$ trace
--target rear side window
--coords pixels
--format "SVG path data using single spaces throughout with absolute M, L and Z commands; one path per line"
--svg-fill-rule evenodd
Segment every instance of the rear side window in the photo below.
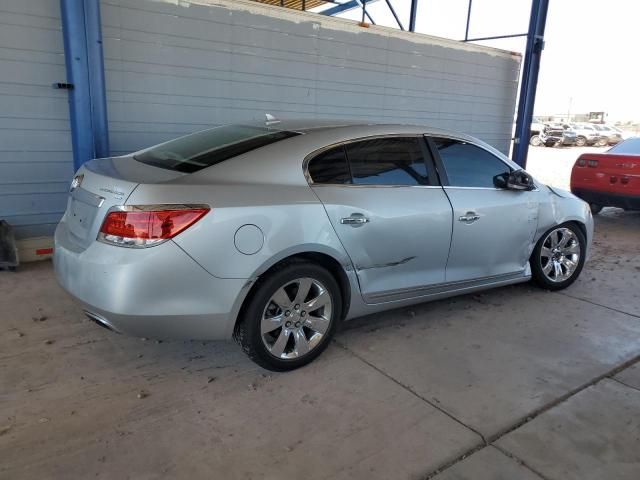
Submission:
M 429 185 L 429 180 L 422 148 L 417 137 L 388 137 L 354 142 L 346 145 L 347 156 L 351 169 L 354 184 L 361 185 L 397 185 L 402 186 Z
M 495 188 L 494 177 L 504 173 L 510 172 L 510 167 L 495 155 L 475 145 L 456 140 L 443 138 L 431 138 L 436 146 L 449 182 L 449 186 Z
M 351 183 L 351 176 L 343 145 L 326 150 L 315 157 L 309 163 L 308 170 L 311 178 L 315 184 L 347 184 Z
M 276 131 L 266 128 L 247 125 L 226 125 L 192 134 L 169 141 L 133 155 L 136 160 L 146 164 L 166 169 L 188 173 L 192 173 L 231 158 L 299 134 L 295 132 L 285 131 Z

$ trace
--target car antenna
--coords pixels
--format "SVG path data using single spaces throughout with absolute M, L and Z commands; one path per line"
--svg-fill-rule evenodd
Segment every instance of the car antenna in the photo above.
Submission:
M 282 122 L 273 115 L 268 113 L 266 113 L 265 116 L 266 117 L 265 124 L 267 126 L 273 125 L 281 123 Z

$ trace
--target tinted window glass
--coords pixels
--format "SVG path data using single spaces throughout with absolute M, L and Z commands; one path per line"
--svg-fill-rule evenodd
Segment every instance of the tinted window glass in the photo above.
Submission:
M 343 146 L 339 146 L 325 151 L 315 157 L 310 161 L 308 166 L 309 174 L 314 183 L 319 184 L 344 184 L 351 183 L 351 177 Z
M 346 145 L 347 156 L 350 164 L 354 184 L 367 185 L 428 185 L 428 176 L 422 150 L 418 138 L 409 138 L 389 137 L 355 142 Z
M 143 163 L 167 169 L 191 173 L 216 164 L 233 157 L 299 134 L 295 132 L 269 130 L 268 128 L 240 125 L 228 125 L 199 132 L 166 142 L 134 155 L 135 159 Z
M 638 138 L 630 138 L 620 143 L 612 148 L 608 151 L 609 153 L 622 154 L 640 155 L 640 137 Z
M 495 187 L 494 176 L 508 172 L 510 168 L 500 159 L 486 150 L 471 144 L 451 139 L 433 138 L 440 156 L 449 181 L 449 185 L 465 187 Z

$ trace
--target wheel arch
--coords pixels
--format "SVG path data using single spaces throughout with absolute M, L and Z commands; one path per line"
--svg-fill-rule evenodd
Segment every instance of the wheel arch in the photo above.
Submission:
M 245 309 L 248 303 L 255 293 L 260 283 L 259 279 L 286 263 L 298 261 L 304 261 L 314 263 L 327 269 L 331 275 L 335 278 L 339 286 L 342 297 L 342 308 L 340 320 L 345 319 L 349 311 L 352 296 L 353 282 L 348 272 L 353 272 L 350 260 L 335 252 L 321 246 L 317 246 L 321 248 L 304 249 L 282 252 L 280 255 L 273 257 L 258 268 L 252 277 L 253 281 L 242 302 L 239 309 L 234 322 L 234 330 L 242 317 Z M 343 257 L 342 260 L 338 258 Z

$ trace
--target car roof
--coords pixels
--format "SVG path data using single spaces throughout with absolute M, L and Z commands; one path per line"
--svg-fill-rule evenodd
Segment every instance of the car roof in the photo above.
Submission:
M 347 137 L 351 136 L 356 137 L 371 135 L 392 134 L 418 134 L 422 133 L 437 136 L 444 136 L 465 139 L 471 142 L 478 142 L 478 139 L 457 131 L 440 128 L 427 125 L 377 122 L 369 122 L 361 120 L 339 119 L 298 119 L 296 120 L 280 120 L 272 122 L 265 122 L 263 125 L 276 130 L 294 131 L 306 134 L 317 133 L 329 133 L 328 131 L 333 130 L 341 136 Z
M 275 131 L 293 131 L 302 133 L 235 157 L 232 161 L 224 161 L 181 180 L 183 182 L 197 182 L 202 177 L 213 183 L 249 183 L 264 184 L 268 183 L 308 185 L 302 169 L 305 159 L 328 147 L 369 137 L 401 135 L 430 135 L 456 139 L 480 146 L 497 156 L 515 170 L 520 168 L 501 152 L 482 141 L 469 135 L 449 130 L 422 125 L 371 123 L 360 120 L 295 120 L 242 123 L 265 127 Z

